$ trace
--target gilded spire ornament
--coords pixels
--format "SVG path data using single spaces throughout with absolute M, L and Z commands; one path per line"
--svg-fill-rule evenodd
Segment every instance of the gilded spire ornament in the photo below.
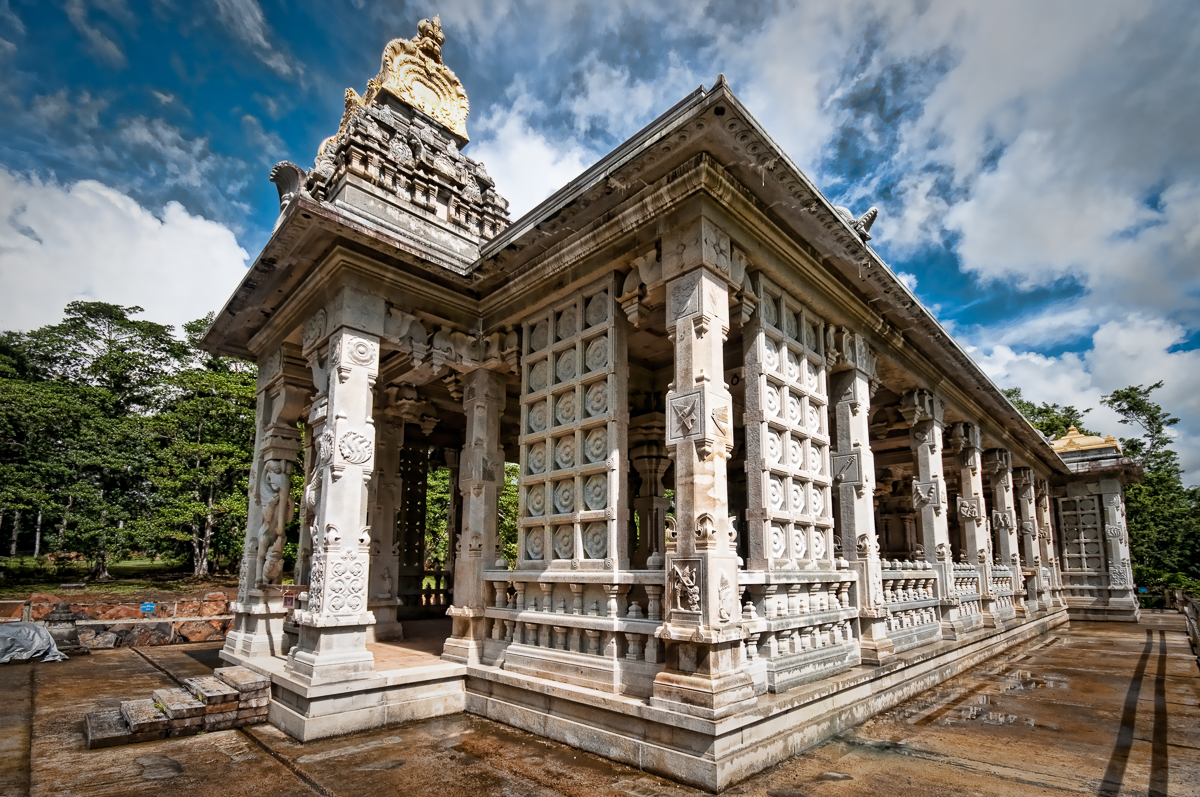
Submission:
M 469 140 L 465 125 L 469 110 L 469 102 L 464 88 L 453 71 L 442 63 L 441 48 L 445 41 L 439 15 L 431 19 L 423 19 L 418 24 L 418 34 L 413 40 L 393 39 L 384 49 L 380 71 L 368 84 L 365 94 L 360 96 L 353 88 L 347 88 L 345 94 L 345 110 L 338 134 L 344 131 L 356 109 L 375 103 L 380 92 L 385 90 L 402 102 L 420 111 L 443 125 L 465 142 Z M 322 143 L 321 152 L 338 136 L 334 136 Z

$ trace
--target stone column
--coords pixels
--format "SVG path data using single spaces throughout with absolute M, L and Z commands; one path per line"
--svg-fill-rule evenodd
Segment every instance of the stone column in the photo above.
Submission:
M 1109 604 L 1136 613 L 1138 609 L 1132 574 L 1123 490 L 1123 486 L 1119 478 L 1100 479 L 1099 486 L 1103 510 L 1104 538 L 1106 542 L 1106 555 L 1109 578 Z
M 887 635 L 886 622 L 888 613 L 883 596 L 879 540 L 876 532 L 874 512 L 875 471 L 873 455 L 869 445 L 870 401 L 878 385 L 875 358 L 865 339 L 842 328 L 834 334 L 835 352 L 827 352 L 827 358 L 836 362 L 830 375 L 830 395 L 836 422 L 832 470 L 838 504 L 842 553 L 858 576 L 858 602 L 861 636 L 861 655 L 865 663 L 878 664 L 895 655 L 894 644 Z
M 369 586 L 369 604 L 376 619 L 376 624 L 369 629 L 368 641 L 403 638 L 403 630 L 397 616 L 398 553 L 397 538 L 397 516 L 403 489 L 403 479 L 397 468 L 405 437 L 405 421 L 391 414 L 391 407 L 385 407 L 378 431 L 376 451 L 376 475 L 371 484 L 371 564 Z M 386 397 L 380 396 L 381 404 L 386 404 Z
M 957 509 L 959 520 L 962 527 L 965 547 L 963 561 L 975 565 L 979 575 L 980 607 L 985 625 L 1003 629 L 1003 620 L 995 614 L 995 596 L 991 588 L 992 545 L 986 519 L 986 506 L 983 481 L 981 433 L 977 425 L 963 422 L 952 426 L 950 438 L 952 450 L 957 451 L 960 470 L 960 492 Z
M 1062 595 L 1062 585 L 1060 565 L 1057 555 L 1054 541 L 1055 537 L 1050 506 L 1050 489 L 1048 481 L 1039 479 L 1036 483 L 1036 505 L 1039 547 L 1042 561 L 1050 573 L 1049 594 L 1046 598 L 1053 607 L 1066 607 Z
M 945 511 L 947 496 L 942 456 L 943 442 L 943 409 L 941 401 L 928 390 L 918 389 L 904 393 L 900 409 L 910 427 L 910 445 L 914 454 L 913 504 L 916 515 L 925 560 L 932 564 L 937 575 L 937 594 L 940 601 L 940 617 L 945 638 L 955 638 L 961 629 L 958 612 L 959 602 L 953 593 L 953 569 L 948 522 Z
M 309 419 L 316 442 L 317 456 L 306 499 L 314 505 L 314 531 L 310 582 L 306 607 L 294 614 L 300 631 L 298 644 L 290 651 L 285 671 L 296 680 L 312 685 L 361 678 L 373 673 L 373 657 L 366 647 L 367 627 L 375 622 L 368 606 L 371 529 L 367 526 L 368 486 L 374 472 L 376 438 L 373 413 L 373 388 L 378 371 L 379 337 L 345 321 L 366 322 L 374 303 L 369 297 L 340 294 L 333 307 L 332 335 L 322 335 L 328 317 L 323 310 L 306 325 L 305 341 L 318 385 L 325 388 L 314 400 Z
M 667 392 L 667 446 L 675 462 L 676 539 L 666 552 L 666 621 L 655 634 L 666 643 L 666 669 L 656 677 L 650 703 L 663 708 L 710 719 L 726 716 L 755 704 L 752 678 L 742 671 L 743 639 L 734 528 L 730 521 L 727 491 L 727 460 L 732 447 L 732 399 L 723 380 L 723 345 L 728 329 L 730 246 L 728 237 L 702 216 L 663 241 L 664 274 L 667 278 L 667 331 L 675 346 L 674 379 Z
M 665 496 L 662 479 L 671 462 L 664 446 L 665 425 L 661 423 L 643 425 L 629 430 L 630 463 L 637 472 L 640 479 L 637 496 L 633 499 L 633 508 L 638 520 L 641 537 L 637 563 L 651 570 L 662 569 L 664 563 L 663 546 L 666 515 L 670 502 Z
M 474 664 L 480 662 L 486 631 L 485 610 L 488 598 L 484 572 L 497 548 L 497 517 L 498 495 L 504 481 L 504 453 L 500 439 L 500 417 L 506 401 L 504 374 L 480 368 L 463 376 L 463 402 L 466 421 L 465 439 L 459 469 L 459 486 L 462 497 L 462 531 L 456 548 L 454 603 L 446 613 L 453 618 L 452 636 L 446 640 L 442 658 L 461 663 Z
M 1021 583 L 1021 565 L 1012 484 L 1012 471 L 1011 454 L 1006 449 L 988 449 L 984 454 L 985 468 L 991 475 L 993 501 L 992 506 L 991 524 L 996 536 L 997 547 L 996 561 L 1011 570 L 1014 595 L 1014 606 L 1024 614 L 1023 600 L 1024 594 Z
M 1031 569 L 1034 573 L 1029 577 L 1019 577 L 1027 592 L 1025 601 L 1027 609 L 1031 614 L 1043 609 L 1047 585 L 1043 581 L 1041 570 L 1042 557 L 1038 542 L 1038 529 L 1034 485 L 1034 475 L 1032 469 L 1023 467 L 1014 469 L 1013 475 L 1016 493 L 1017 522 L 1019 533 L 1020 553 L 1021 559 L 1027 569 Z
M 275 348 L 259 359 L 257 392 L 255 454 L 250 476 L 247 527 L 239 581 L 238 599 L 231 608 L 235 616 L 233 628 L 227 636 L 225 651 L 239 658 L 282 654 L 284 608 L 282 592 L 270 587 L 281 583 L 286 527 L 294 515 L 295 506 L 291 496 L 290 478 L 301 443 L 297 422 L 312 388 L 302 361 L 290 347 L 285 344 Z

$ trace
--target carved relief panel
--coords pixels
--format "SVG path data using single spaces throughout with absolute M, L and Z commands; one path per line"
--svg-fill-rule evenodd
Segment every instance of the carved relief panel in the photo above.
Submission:
M 616 322 L 613 286 L 609 278 L 527 319 L 524 324 L 522 376 L 521 495 L 519 561 L 521 568 L 548 566 L 556 562 L 565 567 L 588 569 L 589 562 L 609 569 L 617 555 L 617 510 L 623 485 L 618 464 L 628 456 L 621 451 L 626 397 L 623 338 Z
M 748 399 L 757 392 L 761 407 L 747 406 L 747 418 L 762 418 L 747 424 L 749 506 L 766 508 L 766 518 L 759 533 L 766 535 L 762 549 L 773 569 L 791 568 L 802 562 L 833 559 L 830 489 L 831 482 L 827 371 L 824 347 L 824 322 L 791 295 L 761 277 L 758 292 L 760 322 L 753 345 L 757 349 L 758 373 L 747 373 L 747 378 L 758 380 L 757 391 L 748 390 Z
M 1100 503 L 1098 497 L 1092 496 L 1058 498 L 1064 547 L 1063 556 L 1063 571 L 1101 571 L 1105 569 L 1103 549 L 1104 545 Z

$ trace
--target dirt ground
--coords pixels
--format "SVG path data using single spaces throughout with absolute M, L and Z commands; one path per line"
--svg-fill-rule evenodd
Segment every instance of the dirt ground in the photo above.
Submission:
M 1145 613 L 1139 625 L 1077 623 L 990 661 L 815 748 L 729 789 L 726 794 L 778 797 L 907 797 L 952 795 L 1034 797 L 1083 794 L 1200 797 L 1200 671 L 1183 633 L 1180 615 Z M 104 651 L 59 664 L 9 665 L 0 669 L 0 795 L 136 795 L 168 792 L 192 796 L 355 795 L 632 795 L 636 797 L 699 795 L 692 789 L 474 716 L 458 715 L 300 745 L 270 725 L 88 752 L 82 742 L 83 715 L 218 667 L 217 645 L 207 644 Z

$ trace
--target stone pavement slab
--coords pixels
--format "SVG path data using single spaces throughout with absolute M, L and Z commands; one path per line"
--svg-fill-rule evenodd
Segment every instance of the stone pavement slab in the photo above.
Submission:
M 1200 674 L 1181 631 L 1162 618 L 1143 625 L 1076 624 L 992 660 L 812 750 L 732 787 L 726 794 L 774 797 L 943 797 L 947 795 L 1034 797 L 1069 795 L 1200 797 Z M 131 795 L 181 791 L 197 797 L 252 795 L 320 795 L 328 797 L 455 795 L 692 797 L 700 792 L 478 717 L 459 715 L 302 744 L 268 725 L 93 751 L 83 749 L 82 715 L 176 684 L 137 652 L 120 648 L 59 664 L 0 668 L 0 686 L 13 685 L 14 700 L 0 708 L 0 727 L 21 729 L 20 696 L 32 697 L 33 766 L 17 744 L 0 746 L 0 794 L 23 794 L 22 766 L 36 795 Z M 183 677 L 202 677 L 192 658 L 171 661 Z M 20 673 L 31 674 L 33 682 L 22 688 Z

